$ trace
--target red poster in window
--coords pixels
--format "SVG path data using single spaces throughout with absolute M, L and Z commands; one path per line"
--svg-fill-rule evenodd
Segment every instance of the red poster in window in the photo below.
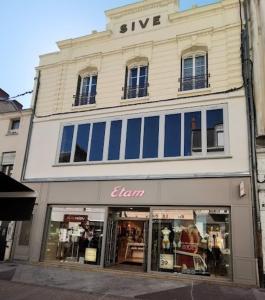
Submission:
M 83 222 L 87 222 L 88 218 L 87 215 L 64 215 L 64 222 L 79 222 L 77 223 L 81 222 L 79 223 Z

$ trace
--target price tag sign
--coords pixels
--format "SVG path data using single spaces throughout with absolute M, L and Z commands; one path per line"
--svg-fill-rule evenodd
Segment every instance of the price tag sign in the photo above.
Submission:
M 174 270 L 173 269 L 174 263 L 173 255 L 171 254 L 160 254 L 160 269 Z

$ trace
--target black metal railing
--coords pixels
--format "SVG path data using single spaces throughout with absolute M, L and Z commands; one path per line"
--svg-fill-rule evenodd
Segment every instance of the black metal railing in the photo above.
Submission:
M 91 94 L 89 95 L 74 95 L 73 98 L 75 99 L 73 105 L 74 106 L 78 106 L 90 104 L 94 104 L 96 99 L 96 94 L 91 95 Z
M 148 88 L 149 84 L 147 82 L 145 85 L 130 87 L 130 86 L 125 88 L 125 90 L 123 87 L 124 94 L 123 99 L 128 99 L 144 97 L 148 96 Z
M 189 76 L 181 77 L 179 80 L 180 84 L 180 88 L 179 91 L 186 91 L 190 90 L 199 89 L 210 87 L 209 82 L 209 80 L 210 74 L 204 74 L 202 75 L 193 76 Z

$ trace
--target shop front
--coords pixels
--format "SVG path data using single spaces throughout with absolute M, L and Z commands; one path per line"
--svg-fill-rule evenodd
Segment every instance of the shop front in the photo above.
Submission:
M 93 182 L 49 183 L 49 198 L 47 202 L 46 226 L 45 230 L 41 260 L 63 263 L 71 263 L 139 272 L 156 272 L 168 274 L 175 276 L 201 276 L 216 280 L 232 281 L 236 283 L 256 284 L 256 265 L 254 254 L 251 207 L 248 178 L 229 178 L 225 179 L 161 180 L 140 181 Z M 245 190 L 245 195 L 240 194 L 243 185 Z M 72 198 L 75 192 L 78 197 Z M 49 200 L 53 198 L 54 204 Z

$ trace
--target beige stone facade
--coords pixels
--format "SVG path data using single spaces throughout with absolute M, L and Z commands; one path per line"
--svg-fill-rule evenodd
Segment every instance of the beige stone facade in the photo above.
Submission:
M 152 263 L 153 255 L 151 250 L 153 225 L 151 211 L 165 207 L 173 209 L 193 207 L 198 213 L 215 212 L 214 207 L 220 207 L 219 211 L 223 211 L 222 217 L 232 229 L 224 235 L 231 244 L 223 255 L 232 259 L 226 264 L 230 271 L 228 281 L 254 285 L 258 284 L 254 251 L 248 143 L 246 104 L 242 78 L 241 55 L 241 27 L 238 0 L 224 0 L 219 3 L 191 9 L 183 12 L 178 11 L 178 0 L 145 0 L 138 3 L 107 11 L 108 24 L 104 32 L 94 32 L 90 35 L 58 42 L 59 51 L 41 56 L 39 65 L 40 81 L 28 158 L 24 181 L 38 192 L 38 207 L 34 216 L 28 258 L 32 261 L 44 260 L 51 256 L 49 252 L 56 252 L 56 244 L 48 233 L 53 209 L 88 208 L 99 207 L 105 211 L 101 258 L 98 264 L 102 267 L 108 265 L 106 258 L 107 248 L 110 243 L 109 236 L 110 213 L 114 207 L 139 207 L 143 210 L 150 212 L 148 250 L 146 254 L 146 268 L 148 272 L 155 271 Z M 157 153 L 152 156 L 144 152 L 152 143 L 145 142 L 145 133 L 142 129 L 139 139 L 140 149 L 137 159 L 130 159 L 130 147 L 134 148 L 135 142 L 127 146 L 129 119 L 138 119 L 146 130 L 145 122 L 151 118 L 157 119 Z M 137 96 L 128 97 L 127 89 L 132 80 L 127 81 L 128 71 L 136 67 L 143 73 L 148 67 L 148 84 L 144 93 Z M 172 114 L 180 120 L 178 142 L 179 154 L 166 156 L 166 144 L 174 140 L 165 136 L 167 117 Z M 83 160 L 75 160 L 75 154 L 79 128 L 88 123 L 93 127 L 93 135 L 85 142 L 90 148 L 90 156 Z M 76 103 L 81 81 L 83 90 L 86 76 L 92 81 L 97 74 L 96 92 L 90 104 Z M 119 157 L 112 160 L 107 146 L 110 140 L 113 121 L 121 122 Z M 133 192 L 113 199 L 111 191 L 116 188 L 140 192 L 143 197 L 129 197 Z M 222 112 L 222 120 L 215 123 L 216 136 L 213 138 L 209 111 Z M 193 61 L 191 78 L 187 81 L 194 88 L 185 88 L 185 65 Z M 195 77 L 201 66 L 195 62 L 197 57 L 203 57 L 202 87 Z M 105 125 L 103 146 L 93 141 L 101 134 L 95 128 Z M 66 128 L 72 130 L 71 142 L 66 139 Z M 219 139 L 219 143 L 211 147 L 209 140 L 212 135 L 212 142 Z M 201 140 L 196 144 L 196 128 Z M 188 117 L 194 112 L 198 113 L 191 118 L 188 126 Z M 193 150 L 188 152 L 187 148 L 191 147 L 192 140 Z M 85 82 L 91 91 L 91 83 Z M 187 137 L 193 129 L 192 136 Z M 199 121 L 196 126 L 196 115 Z M 58 226 L 59 218 L 55 219 Z M 224 217 L 229 211 L 229 217 Z

